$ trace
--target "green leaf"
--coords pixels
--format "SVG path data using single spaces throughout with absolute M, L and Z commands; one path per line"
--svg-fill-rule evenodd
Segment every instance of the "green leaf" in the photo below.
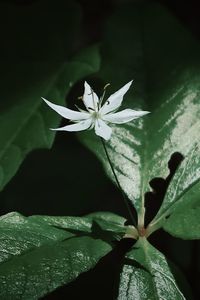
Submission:
M 150 300 L 161 299 L 174 300 L 185 299 L 182 293 L 179 289 L 166 259 L 162 253 L 161 253 L 151 245 L 149 243 L 145 238 L 141 238 L 135 245 L 134 247 L 126 256 L 125 264 L 122 271 L 121 275 L 118 299 L 125 299 L 129 300 L 133 299 Z
M 200 199 L 199 193 L 200 183 L 197 183 L 183 195 L 180 201 L 173 207 L 171 207 L 171 212 L 168 217 L 162 220 L 163 225 L 163 229 L 168 232 L 172 235 L 179 238 L 186 239 L 199 239 L 200 237 L 199 217 Z
M 78 6 L 70 1 L 61 1 L 58 7 L 56 0 L 42 1 L 32 4 L 30 10 L 28 5 L 22 9 L 17 6 L 11 6 L 2 2 L 1 7 L 2 21 L 6 30 L 5 42 L 1 48 L 2 70 L 3 78 L 1 81 L 1 96 L 3 100 L 1 104 L 0 123 L 0 190 L 2 190 L 7 183 L 15 174 L 26 155 L 31 151 L 38 148 L 51 148 L 56 133 L 49 131 L 49 127 L 57 126 L 60 120 L 59 116 L 46 108 L 41 99 L 41 96 L 48 98 L 57 103 L 64 104 L 65 97 L 74 83 L 85 76 L 97 71 L 99 66 L 99 58 L 97 46 L 85 50 L 74 58 L 69 60 L 75 39 L 77 38 L 77 30 L 80 20 L 80 11 Z M 12 22 L 5 16 L 8 9 Z M 28 35 L 24 29 L 26 28 Z
M 185 207 L 185 209 L 174 213 L 167 219 L 163 226 L 164 230 L 168 232 L 172 235 L 179 238 L 186 239 L 200 239 L 200 224 L 199 220 L 200 212 L 200 207 L 195 208 Z
M 110 234 L 111 240 L 118 239 L 122 238 L 131 227 L 124 225 L 126 219 L 113 213 L 109 212 L 95 212 L 82 217 L 78 217 L 70 216 L 66 217 L 40 216 L 32 216 L 28 218 L 38 222 L 44 222 L 55 227 L 65 229 L 72 232 L 76 232 L 76 234 L 86 234 L 91 233 L 104 236 L 108 236 L 106 232 Z
M 0 253 L 0 299 L 37 299 L 59 287 L 75 279 L 80 273 L 85 272 L 94 267 L 100 258 L 108 253 L 111 249 L 111 245 L 97 237 L 95 238 L 88 234 L 84 236 L 77 237 L 73 234 L 61 229 L 51 226 L 44 219 L 37 217 L 34 221 L 34 218 L 26 218 L 17 213 L 10 213 L 0 218 L 0 238 L 1 242 Z
M 200 184 L 199 181 L 199 164 L 198 166 L 199 155 L 198 148 L 194 147 L 191 155 L 185 158 L 174 177 L 166 193 L 165 198 L 161 206 L 159 211 L 154 219 L 151 223 L 149 227 L 149 232 L 151 232 L 162 226 L 164 229 L 173 235 L 185 239 L 196 239 L 200 237 L 200 229 L 198 219 L 198 209 L 200 204 L 199 191 Z
M 122 7 L 110 20 L 106 28 L 102 50 L 102 68 L 98 74 L 99 78 L 105 82 L 111 82 L 113 87 L 109 92 L 114 92 L 130 80 L 134 79 L 133 85 L 125 96 L 122 109 L 127 108 L 149 110 L 151 114 L 123 125 L 111 125 L 113 131 L 111 140 L 107 144 L 108 151 L 122 188 L 138 211 L 139 215 L 139 222 L 142 226 L 144 222 L 144 193 L 150 190 L 149 181 L 155 177 L 165 177 L 169 174 L 168 165 L 171 155 L 175 152 L 180 152 L 185 158 L 177 174 L 172 181 L 171 188 L 163 204 L 166 209 L 180 199 L 186 191 L 190 189 L 200 178 L 199 132 L 200 128 L 200 99 L 199 95 L 200 81 L 200 61 L 199 57 L 200 45 L 188 31 L 164 8 L 159 4 L 143 2 Z M 94 152 L 103 163 L 106 171 L 110 178 L 115 181 L 99 140 L 92 132 L 80 134 L 80 140 Z M 173 191 L 174 198 L 170 198 Z

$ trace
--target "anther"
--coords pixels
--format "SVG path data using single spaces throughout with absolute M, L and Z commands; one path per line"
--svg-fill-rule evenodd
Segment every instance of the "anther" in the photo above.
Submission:
M 109 83 L 105 85 L 103 89 L 105 90 L 109 85 L 110 87 L 110 83 Z

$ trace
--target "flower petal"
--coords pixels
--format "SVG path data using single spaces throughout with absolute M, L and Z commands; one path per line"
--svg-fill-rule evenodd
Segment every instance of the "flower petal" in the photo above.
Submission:
M 126 92 L 127 92 L 130 87 L 132 83 L 132 81 L 131 81 L 125 85 L 120 89 L 109 97 L 105 103 L 100 110 L 101 115 L 102 114 L 106 114 L 115 110 L 120 106 L 123 100 L 123 97 Z
M 42 96 L 42 98 L 48 106 L 49 106 L 60 115 L 65 118 L 73 121 L 77 121 L 87 119 L 91 116 L 90 115 L 88 112 L 82 112 L 74 111 L 63 106 L 62 106 L 52 103 L 44 98 Z
M 87 129 L 91 126 L 93 121 L 92 120 L 91 118 L 83 121 L 81 121 L 79 122 L 74 124 L 65 126 L 63 127 L 57 128 L 55 129 L 51 128 L 51 130 L 60 131 L 67 131 L 71 132 L 76 131 L 82 131 Z
M 83 101 L 86 107 L 89 111 L 94 110 L 92 111 L 97 111 L 98 109 L 98 104 L 99 100 L 97 95 L 96 94 L 87 82 L 85 80 L 84 86 L 85 88 L 83 96 Z
M 136 119 L 145 115 L 149 113 L 148 111 L 137 111 L 130 109 L 126 109 L 116 113 L 107 114 L 102 117 L 103 119 L 104 120 L 112 123 L 121 124 L 128 122 L 134 119 Z
M 97 135 L 105 139 L 105 140 L 109 140 L 111 136 L 112 132 L 112 129 L 103 121 L 101 119 L 97 119 L 95 123 L 95 131 L 96 135 Z

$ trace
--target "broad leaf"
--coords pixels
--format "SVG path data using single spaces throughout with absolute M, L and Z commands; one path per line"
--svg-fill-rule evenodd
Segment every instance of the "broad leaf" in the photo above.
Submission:
M 105 82 L 111 82 L 113 87 L 110 93 L 114 92 L 130 80 L 134 79 L 133 85 L 125 96 L 122 108 L 127 108 L 149 110 L 151 114 L 132 122 L 122 125 L 111 125 L 113 130 L 112 137 L 107 144 L 107 148 L 121 185 L 123 189 L 138 211 L 140 225 L 143 226 L 144 220 L 144 195 L 149 189 L 149 181 L 155 177 L 165 177 L 169 174 L 168 165 L 171 155 L 175 152 L 181 152 L 185 159 L 173 180 L 169 191 L 164 202 L 165 209 L 174 203 L 200 179 L 200 153 L 199 149 L 200 111 L 200 97 L 199 93 L 200 85 L 200 61 L 199 57 L 200 45 L 178 22 L 167 10 L 158 4 L 149 4 L 145 2 L 126 6 L 118 11 L 109 22 L 105 34 L 102 49 L 102 67 L 98 75 Z M 113 176 L 99 140 L 92 132 L 80 134 L 80 138 L 102 161 L 109 176 L 114 180 Z
M 59 116 L 51 112 L 42 103 L 41 96 L 50 98 L 53 101 L 64 104 L 64 99 L 70 88 L 77 80 L 98 70 L 99 64 L 99 56 L 96 48 L 94 47 L 84 51 L 72 59 L 69 60 L 74 42 L 78 35 L 77 29 L 80 21 L 80 14 L 79 7 L 70 1 L 60 1 L 59 7 L 56 0 L 49 1 L 41 1 L 31 4 L 31 10 L 29 5 L 22 8 L 17 6 L 4 3 L 1 4 L 1 18 L 5 32 L 2 33 L 5 40 L 2 44 L 1 51 L 1 70 L 4 75 L 1 82 L 0 143 L 0 191 L 16 172 L 27 153 L 37 148 L 50 148 L 53 142 L 55 134 L 49 130 L 49 127 L 57 126 L 60 120 Z
M 160 299 L 164 300 L 185 299 L 182 293 L 179 289 L 166 259 L 162 253 L 161 253 L 151 245 L 149 243 L 145 238 L 141 238 L 130 252 L 126 256 L 125 264 L 122 271 L 121 276 L 118 299 L 124 300 L 122 299 L 133 300 L 131 299 L 151 300 Z
M 111 245 L 97 237 L 93 238 L 90 234 L 84 235 L 77 237 L 74 234 L 62 229 L 56 228 L 56 224 L 51 226 L 42 218 L 26 218 L 16 213 L 11 213 L 0 218 L 0 238 L 1 242 L 0 251 L 0 299 L 37 299 L 59 287 L 75 279 L 80 273 L 85 272 L 94 266 L 102 256 L 106 255 L 111 249 Z
M 127 234 L 137 237 L 136 229 L 132 226 L 125 226 L 126 219 L 113 213 L 109 212 L 95 212 L 97 213 L 92 213 L 82 217 L 77 217 L 71 216 L 65 217 L 43 216 L 32 216 L 28 218 L 38 222 L 44 222 L 47 224 L 55 226 L 58 228 L 66 229 L 71 232 L 76 232 L 76 234 L 86 234 L 101 235 L 111 240 L 119 239 L 123 238 Z
M 171 215 L 175 209 L 177 209 L 182 201 L 185 208 L 185 213 L 188 206 L 192 204 L 193 198 L 193 189 L 197 194 L 199 190 L 199 184 L 198 186 L 200 175 L 200 149 L 199 144 L 195 143 L 190 151 L 185 158 L 175 175 L 167 191 L 165 198 L 161 207 L 158 213 L 152 222 L 150 227 L 155 228 L 160 226 L 165 219 L 167 217 Z M 195 126 L 198 131 L 199 122 L 197 119 Z M 190 226 L 190 221 L 188 224 L 188 231 Z M 191 129 L 195 130 L 194 128 Z
M 176 208 L 163 223 L 163 229 L 168 232 L 172 235 L 179 238 L 186 239 L 199 239 L 200 237 L 200 224 L 199 220 L 200 212 L 200 198 L 199 191 L 200 183 L 196 184 L 192 190 L 190 190 L 186 193 L 184 195 L 181 202 Z
M 186 207 L 184 211 L 172 214 L 172 215 L 164 224 L 164 230 L 168 232 L 172 235 L 179 238 L 188 239 L 200 239 L 200 224 L 199 220 L 200 214 L 200 207 L 196 208 L 190 208 Z

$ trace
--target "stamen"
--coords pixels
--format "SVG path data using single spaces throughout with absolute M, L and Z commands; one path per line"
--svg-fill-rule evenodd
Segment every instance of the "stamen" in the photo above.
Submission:
M 84 112 L 84 110 L 80 108 L 79 107 L 79 106 L 75 104 L 75 106 L 80 112 Z
M 94 109 L 91 110 L 96 111 L 95 107 L 96 109 L 96 107 L 94 99 L 94 94 L 92 88 L 91 87 L 91 92 L 90 96 L 92 93 L 92 97 Z
M 104 87 L 103 89 L 106 90 L 107 87 L 111 85 L 110 83 L 107 83 Z
M 90 107 L 87 108 L 93 111 L 94 111 L 96 110 Z
M 107 87 L 110 86 L 110 83 L 109 83 L 105 85 L 103 89 L 103 93 L 100 99 L 99 106 L 100 108 L 102 105 L 103 99 L 104 99 Z
M 83 100 L 83 96 L 79 96 L 78 99 L 79 100 Z

